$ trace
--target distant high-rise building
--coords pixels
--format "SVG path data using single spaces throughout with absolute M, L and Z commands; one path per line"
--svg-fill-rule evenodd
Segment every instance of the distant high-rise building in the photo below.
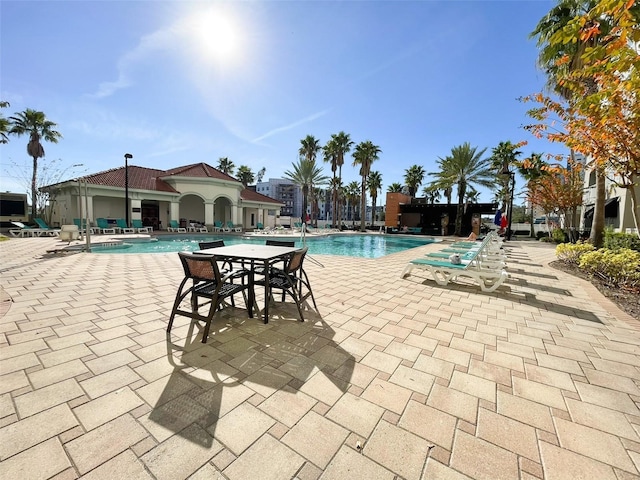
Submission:
M 267 182 L 261 182 L 256 184 L 256 191 L 261 194 L 268 196 L 277 200 L 284 204 L 280 211 L 280 215 L 301 218 L 302 216 L 302 208 L 303 198 L 301 188 L 292 181 L 287 179 L 270 178 Z

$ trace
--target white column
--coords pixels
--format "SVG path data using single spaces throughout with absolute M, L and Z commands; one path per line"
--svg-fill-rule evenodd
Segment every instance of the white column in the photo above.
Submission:
M 180 204 L 177 202 L 171 202 L 170 207 L 170 212 L 169 217 L 167 220 L 168 222 L 172 220 L 179 221 L 180 219 Z
M 130 198 L 130 202 L 129 200 L 131 210 L 130 213 L 130 219 L 142 219 L 141 208 L 141 200 L 139 199 Z M 137 212 L 133 212 L 134 208 L 136 208 L 140 211 Z
M 204 206 L 205 210 L 205 220 L 204 218 L 205 225 L 212 226 L 214 223 L 214 206 L 215 206 L 214 202 L 205 202 Z

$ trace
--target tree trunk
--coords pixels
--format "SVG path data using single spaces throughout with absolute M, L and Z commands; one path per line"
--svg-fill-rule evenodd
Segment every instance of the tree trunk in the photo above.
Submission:
M 305 185 L 303 188 L 303 200 L 301 220 L 302 223 L 306 223 L 307 210 L 308 200 L 308 186 Z
M 459 186 L 459 195 L 457 209 L 455 225 L 455 230 L 454 235 L 461 236 L 462 229 L 462 225 L 464 202 L 464 197 L 466 193 L 466 188 Z
M 360 212 L 361 220 L 361 224 L 360 228 L 362 232 L 366 231 L 365 225 L 366 207 L 366 177 L 363 176 L 361 190 L 361 207 Z
M 37 173 L 38 157 L 33 155 L 33 168 L 31 184 L 31 203 L 32 201 L 31 210 L 31 222 L 35 219 L 37 215 L 37 197 L 36 193 L 37 185 Z
M 532 203 L 531 207 L 530 220 L 530 236 L 535 239 L 536 235 L 534 227 L 534 207 Z
M 376 210 L 377 196 L 373 196 L 372 199 L 372 226 L 375 226 L 376 216 Z
M 631 200 L 631 208 L 635 226 L 636 231 L 636 235 L 640 238 L 640 206 L 637 201 L 635 193 L 635 189 L 634 187 L 636 183 L 637 175 L 632 175 L 631 180 L 632 180 L 631 185 L 628 189 Z
M 594 207 L 594 211 L 590 237 L 590 243 L 594 245 L 597 248 L 601 248 L 603 244 L 604 239 L 605 217 L 604 213 L 605 199 L 606 191 L 605 193 L 606 178 L 603 166 L 597 165 L 596 168 L 596 199 Z

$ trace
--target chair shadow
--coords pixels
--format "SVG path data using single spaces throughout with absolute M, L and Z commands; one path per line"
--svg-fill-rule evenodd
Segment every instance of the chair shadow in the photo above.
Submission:
M 520 275 L 526 275 L 534 277 L 550 279 L 554 280 L 558 280 L 558 277 L 554 275 L 547 274 L 527 271 L 523 269 L 520 269 L 512 268 L 510 264 L 509 269 L 508 268 L 509 273 L 516 273 Z
M 211 447 L 216 440 L 215 433 L 218 420 L 253 396 L 260 401 L 281 390 L 295 395 L 307 381 L 316 375 L 323 375 L 344 394 L 348 390 L 355 365 L 355 358 L 334 342 L 335 332 L 322 318 L 320 314 L 310 310 L 305 311 L 305 322 L 299 322 L 295 305 L 288 303 L 273 310 L 269 323 L 265 325 L 258 319 L 247 319 L 245 309 L 227 307 L 214 318 L 207 344 L 201 344 L 203 326 L 194 327 L 194 321 L 189 324 L 185 340 L 173 340 L 181 329 L 178 325 L 166 336 L 167 361 L 173 368 L 144 425 L 160 443 L 175 434 L 202 447 Z M 229 349 L 232 341 L 234 345 L 233 351 Z
M 424 279 L 419 283 L 435 288 L 439 288 L 445 290 L 452 290 L 471 293 L 482 293 L 483 295 L 494 296 L 504 299 L 525 304 L 533 307 L 568 316 L 576 317 L 583 320 L 596 323 L 605 324 L 593 312 L 575 307 L 569 307 L 538 299 L 535 294 L 530 293 L 516 294 L 512 292 L 511 288 L 507 285 L 512 279 L 507 280 L 493 292 L 482 292 L 478 286 L 473 284 L 466 284 L 455 282 L 450 282 L 445 286 L 440 285 L 430 279 Z
M 543 291 L 560 295 L 569 296 L 573 296 L 571 292 L 565 289 L 550 286 L 531 282 L 526 279 L 520 278 L 509 278 L 503 283 L 508 284 L 512 284 Z

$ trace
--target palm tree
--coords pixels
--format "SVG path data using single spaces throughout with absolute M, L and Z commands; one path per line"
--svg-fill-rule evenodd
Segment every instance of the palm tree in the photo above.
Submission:
M 355 225 L 355 214 L 358 204 L 360 200 L 360 186 L 357 181 L 352 181 L 346 186 L 345 191 L 345 196 L 348 203 L 351 207 L 351 215 L 352 225 Z
M 450 185 L 443 187 L 443 192 L 445 197 L 447 200 L 447 205 L 450 205 L 453 192 L 452 186 Z
M 349 134 L 341 131 L 337 134 L 331 134 L 331 152 L 332 156 L 335 156 L 335 164 L 338 170 L 338 174 L 337 178 L 340 180 L 340 184 L 342 184 L 341 170 L 344 163 L 344 156 L 349 153 L 354 143 L 351 139 Z M 338 225 L 341 224 L 341 213 L 342 209 L 339 209 L 338 214 Z M 333 168 L 333 159 L 332 161 L 332 170 Z
M 376 208 L 378 192 L 381 191 L 382 185 L 382 177 L 379 171 L 372 171 L 369 175 L 367 186 L 370 195 L 372 199 L 372 224 L 374 224 L 376 220 Z
M 441 194 L 439 189 L 429 186 L 423 188 L 423 193 L 429 204 L 434 205 L 435 201 L 440 199 L 441 198 Z
M 0 115 L 0 144 L 5 144 L 9 142 L 8 136 L 10 129 L 11 124 L 9 120 Z M 0 101 L 0 108 L 6 108 L 10 106 L 9 102 L 4 101 Z
M 335 176 L 329 180 L 329 186 L 331 191 L 332 199 L 332 223 L 335 229 L 339 226 L 336 223 L 337 219 L 340 215 L 339 210 L 341 210 L 340 206 L 341 206 L 340 198 L 343 192 L 342 191 L 343 186 L 342 185 L 341 179 L 334 175 Z
M 40 139 L 53 143 L 57 143 L 62 136 L 59 132 L 53 129 L 58 125 L 47 119 L 43 112 L 27 109 L 23 112 L 16 113 L 14 117 L 10 117 L 11 127 L 9 133 L 19 136 L 29 133 L 29 141 L 27 147 L 27 153 L 33 158 L 33 168 L 31 184 L 31 214 L 32 218 L 36 217 L 37 198 L 37 177 L 38 159 L 45 157 L 45 152 Z
M 510 193 L 509 183 L 511 177 L 508 175 L 499 175 L 506 169 L 510 170 L 517 165 L 518 158 L 521 154 L 521 152 L 517 150 L 518 146 L 513 144 L 509 141 L 504 142 L 500 142 L 497 147 L 492 149 L 492 155 L 489 159 L 491 166 L 496 172 L 499 184 L 502 188 L 501 191 L 505 193 L 504 197 L 500 199 L 502 203 L 502 211 L 506 212 L 506 207 Z M 512 215 L 510 211 L 508 215 Z
M 495 173 L 491 168 L 489 159 L 482 159 L 486 149 L 477 152 L 477 147 L 472 147 L 466 142 L 459 146 L 452 148 L 450 155 L 444 158 L 439 158 L 436 163 L 440 166 L 440 171 L 429 173 L 436 178 L 430 185 L 434 188 L 445 189 L 457 185 L 458 205 L 456 217 L 455 235 L 461 235 L 464 204 L 467 192 L 475 184 L 489 188 L 495 184 Z
M 321 175 L 321 169 L 315 165 L 318 152 L 322 149 L 319 140 L 312 135 L 308 135 L 303 139 L 301 141 L 301 146 L 299 149 L 299 155 L 301 159 L 303 159 L 313 165 L 315 171 L 314 175 L 321 177 L 323 182 L 326 181 L 326 177 Z M 316 183 L 313 175 L 309 179 L 308 189 L 307 192 L 312 191 Z M 307 212 L 305 207 L 304 214 L 308 213 Z M 312 218 L 313 216 L 313 210 L 312 213 Z M 305 221 L 304 217 L 302 220 Z
M 245 165 L 241 165 L 238 169 L 237 174 L 237 179 L 242 183 L 245 188 L 250 184 L 254 182 L 254 174 L 250 167 Z
M 395 182 L 388 186 L 387 192 L 392 193 L 401 193 L 403 188 L 403 185 L 397 182 Z
M 311 161 L 301 157 L 297 163 L 292 163 L 293 169 L 290 171 L 285 171 L 284 176 L 290 179 L 301 188 L 303 194 L 302 217 L 303 223 L 306 219 L 309 191 L 315 185 L 324 183 L 328 178 L 322 175 L 322 169 L 316 165 L 315 159 Z
M 317 227 L 317 222 L 319 211 L 319 205 L 320 201 L 325 195 L 325 190 L 321 188 L 316 187 L 312 187 L 309 191 L 309 195 L 311 202 L 311 212 L 312 222 L 315 227 Z
M 367 179 L 369 175 L 372 163 L 379 158 L 378 155 L 381 151 L 379 147 L 375 145 L 370 141 L 364 141 L 356 146 L 353 155 L 353 166 L 359 165 L 360 169 L 359 173 L 362 179 L 361 182 L 361 231 L 366 231 L 365 225 L 366 197 L 366 187 Z
M 228 175 L 233 175 L 233 170 L 234 172 L 235 167 L 234 163 L 226 157 L 221 157 L 218 161 L 218 170 L 219 170 Z
M 418 165 L 413 165 L 405 171 L 405 178 L 404 176 L 405 183 L 409 189 L 410 196 L 414 197 L 419 187 L 422 183 L 424 179 L 426 173 L 423 167 Z
M 551 44 L 552 36 L 562 30 L 571 20 L 588 12 L 597 4 L 597 0 L 559 0 L 557 4 L 540 20 L 529 38 L 536 38 L 536 43 L 540 50 L 538 58 L 538 63 L 547 76 L 547 87 L 562 96 L 570 104 L 572 100 L 572 92 L 563 87 L 562 77 L 569 73 L 578 71 L 582 68 L 583 62 L 582 57 L 587 47 L 593 47 L 603 42 L 610 30 L 610 26 L 606 18 L 600 19 L 598 28 L 600 34 L 592 36 L 586 41 Z M 605 222 L 604 211 L 606 178 L 604 168 L 595 158 L 596 162 L 596 196 L 590 242 L 597 247 L 601 247 L 603 243 Z M 595 93 L 596 83 L 593 78 L 584 78 L 586 92 Z M 569 60 L 560 62 L 561 58 Z M 575 154 L 571 153 L 572 159 Z
M 332 204 L 331 208 L 332 212 L 332 223 L 336 224 L 337 198 L 337 190 L 338 186 L 337 177 L 337 158 L 335 142 L 331 138 L 323 148 L 323 161 L 331 164 L 332 178 L 330 183 L 332 200 Z
M 466 198 L 465 200 L 466 204 L 478 203 L 480 193 L 471 186 L 470 186 L 466 194 Z
M 315 162 L 318 153 L 322 148 L 320 145 L 319 140 L 312 135 L 308 135 L 303 139 L 301 141 L 301 146 L 299 149 L 299 156 L 304 159 L 311 162 L 311 161 Z
M 547 164 L 543 159 L 543 154 L 539 153 L 531 153 L 531 155 L 518 164 L 518 173 L 525 179 L 527 191 L 530 191 L 535 180 L 548 173 L 543 169 Z M 530 236 L 535 237 L 534 222 L 534 206 L 532 203 L 530 214 Z

